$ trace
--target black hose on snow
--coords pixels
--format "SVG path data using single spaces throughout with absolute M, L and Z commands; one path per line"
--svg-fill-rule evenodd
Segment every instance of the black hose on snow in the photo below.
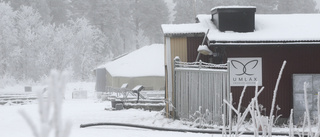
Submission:
M 222 131 L 220 130 L 208 130 L 190 129 L 180 129 L 168 128 L 160 127 L 148 126 L 132 124 L 122 123 L 91 123 L 87 124 L 82 124 L 81 123 L 80 128 L 83 128 L 95 126 L 117 126 L 132 127 L 137 128 L 148 129 L 161 131 L 165 131 L 182 132 L 201 133 L 214 134 L 222 134 Z M 272 135 L 281 136 L 289 136 L 289 134 L 288 133 L 284 133 L 276 132 L 277 133 L 272 133 Z M 254 132 L 244 132 L 243 135 L 254 135 Z M 259 132 L 260 135 L 262 135 L 262 132 Z M 229 132 L 230 131 L 227 131 L 227 135 Z M 232 131 L 233 134 L 236 132 Z M 297 136 L 296 134 L 295 136 Z

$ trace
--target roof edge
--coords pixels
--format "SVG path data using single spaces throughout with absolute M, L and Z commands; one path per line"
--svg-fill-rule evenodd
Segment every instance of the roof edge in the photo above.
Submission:
M 269 40 L 271 41 L 210 41 L 209 44 L 210 46 L 217 45 L 223 45 L 227 46 L 238 45 L 270 45 L 280 45 L 278 44 L 285 45 L 303 45 L 301 44 L 313 45 L 317 44 L 320 45 L 320 40 L 289 40 L 277 41 L 273 41 Z
M 203 32 L 199 33 L 167 33 L 163 35 L 166 37 L 201 37 L 205 36 L 205 33 Z

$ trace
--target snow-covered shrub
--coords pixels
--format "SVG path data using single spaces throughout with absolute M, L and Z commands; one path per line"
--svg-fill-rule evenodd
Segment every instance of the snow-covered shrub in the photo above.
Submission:
M 17 82 L 15 78 L 9 75 L 6 74 L 0 77 L 0 88 L 4 88 L 6 86 L 12 86 L 16 84 L 17 84 Z
M 65 137 L 69 136 L 71 126 L 70 122 L 64 122 L 62 118 L 62 102 L 63 102 L 66 83 L 66 75 L 65 73 L 61 73 L 57 71 L 51 71 L 50 78 L 49 76 L 48 83 L 49 87 L 48 88 L 48 97 L 44 97 L 42 92 L 38 92 L 38 100 L 39 104 L 38 108 L 39 112 L 39 120 L 35 121 L 28 115 L 26 111 L 22 110 L 21 109 L 20 113 L 27 123 L 31 129 L 34 136 L 37 137 L 48 137 L 54 135 L 54 137 Z
M 265 127 L 266 126 L 268 122 L 266 121 L 269 121 L 264 119 L 266 118 L 262 116 L 260 112 L 261 107 L 258 104 L 258 100 L 257 102 L 258 97 L 261 93 L 263 91 L 264 87 L 263 87 L 258 91 L 257 92 L 258 88 L 256 88 L 255 95 L 252 100 L 243 112 L 240 111 L 241 106 L 242 102 L 242 99 L 246 90 L 246 86 L 245 86 L 241 94 L 239 102 L 238 107 L 237 109 L 233 107 L 232 103 L 232 93 L 230 96 L 230 102 L 229 102 L 226 100 L 224 100 L 224 103 L 226 103 L 230 110 L 229 111 L 229 121 L 231 121 L 231 118 L 230 118 L 232 114 L 231 111 L 235 112 L 236 118 L 234 121 L 234 124 L 233 122 L 229 122 L 229 132 L 224 132 L 224 134 L 228 134 L 227 133 L 231 134 L 232 129 L 233 130 L 236 132 L 234 133 L 236 137 L 240 136 L 243 134 L 243 130 L 241 133 L 240 130 L 242 128 L 246 128 L 242 126 L 245 126 L 245 119 L 249 113 L 251 116 L 251 120 L 255 136 L 256 134 L 257 136 L 259 131 L 263 131 L 265 135 L 266 132 Z M 225 121 L 224 124 L 226 123 Z
M 27 87 L 27 85 L 31 86 L 36 84 L 36 83 L 33 79 L 27 78 L 29 79 L 24 79 L 19 81 L 19 85 L 26 85 Z
M 254 134 L 255 137 L 259 136 L 259 133 L 262 132 L 262 136 L 271 136 L 272 134 L 272 129 L 274 125 L 275 121 L 275 117 L 273 114 L 278 87 L 282 74 L 283 71 L 286 64 L 286 61 L 284 61 L 279 73 L 275 88 L 273 94 L 274 94 L 271 107 L 270 116 L 265 116 L 261 115 L 261 110 L 262 110 L 261 106 L 258 101 L 258 97 L 263 90 L 265 88 L 263 87 L 259 90 L 258 91 L 258 86 L 256 85 L 255 95 L 243 113 L 240 112 L 241 102 L 242 104 L 242 99 L 246 90 L 246 85 L 244 88 L 240 97 L 238 106 L 237 110 L 232 104 L 232 93 L 231 93 L 229 101 L 225 100 L 224 99 L 224 103 L 226 103 L 229 108 L 229 128 L 229 132 L 224 128 L 223 131 L 224 136 L 229 133 L 231 137 L 232 132 L 230 131 L 235 130 L 234 135 L 235 136 L 237 137 L 243 135 L 243 130 L 241 133 L 239 129 L 244 125 L 243 123 L 245 119 L 245 118 L 249 113 L 251 116 L 252 126 Z M 232 115 L 231 111 L 233 111 L 236 115 L 236 121 L 234 126 L 232 123 L 232 118 L 231 120 Z M 224 126 L 226 123 L 224 118 L 224 120 Z M 278 106 L 276 109 L 279 110 Z
M 200 128 L 203 128 L 210 124 L 209 122 L 211 121 L 208 121 L 210 114 L 209 110 L 207 108 L 203 113 L 202 106 L 199 106 L 199 109 L 195 112 L 194 113 L 194 114 L 190 116 L 190 119 L 192 123 L 192 126 Z
M 223 119 L 223 126 L 224 124 L 223 132 L 223 136 L 227 136 L 228 133 L 234 136 L 240 136 L 243 132 L 239 132 L 239 128 L 244 125 L 243 122 L 244 117 L 249 113 L 251 117 L 252 127 L 252 131 L 254 132 L 254 136 L 272 136 L 273 129 L 277 120 L 281 115 L 278 116 L 277 113 L 281 108 L 275 105 L 276 96 L 279 83 L 286 62 L 284 62 L 280 71 L 274 91 L 274 92 L 270 114 L 271 115 L 267 116 L 261 115 L 262 106 L 258 104 L 258 100 L 257 98 L 263 89 L 262 87 L 258 93 L 256 88 L 255 95 L 243 113 L 240 112 L 240 108 L 243 95 L 245 91 L 245 87 L 240 98 L 239 103 L 238 110 L 232 106 L 232 98 L 230 99 L 231 101 L 223 100 L 231 110 L 235 112 L 236 116 L 236 121 L 234 125 L 229 124 L 229 128 L 225 128 L 226 124 L 225 119 Z M 316 130 L 312 130 L 312 128 L 309 110 L 306 109 L 301 129 L 299 131 L 293 124 L 293 110 L 291 110 L 288 127 L 289 127 L 288 133 L 289 137 L 300 136 L 318 137 L 320 134 L 320 119 L 313 119 L 316 124 Z M 305 108 L 309 108 L 308 104 L 307 91 L 308 83 L 304 83 L 304 96 Z M 320 117 L 320 94 L 318 94 L 318 117 Z M 276 109 L 276 115 L 272 112 Z M 232 134 L 231 130 L 235 131 Z M 229 129 L 230 132 L 226 131 Z M 229 113 L 230 118 L 231 113 Z

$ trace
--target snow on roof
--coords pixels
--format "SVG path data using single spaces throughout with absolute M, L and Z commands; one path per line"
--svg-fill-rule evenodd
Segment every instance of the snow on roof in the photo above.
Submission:
M 202 24 L 196 23 L 192 24 L 165 24 L 161 25 L 162 29 L 164 34 L 183 34 L 200 33 L 205 33 L 207 31 L 207 27 L 206 29 Z
M 207 37 L 211 41 L 237 42 L 256 41 L 320 41 L 320 14 L 255 14 L 255 32 L 248 32 L 244 33 L 227 31 L 225 32 L 220 32 L 215 25 L 211 22 L 211 15 L 199 15 L 197 16 L 200 23 L 194 23 L 198 26 L 203 26 L 198 28 L 194 27 L 196 33 L 198 31 L 203 31 L 207 29 L 211 29 Z M 184 24 L 179 25 L 163 25 L 164 33 L 189 33 L 191 28 L 187 28 Z M 167 30 L 171 28 L 173 29 L 171 31 Z
M 106 68 L 106 69 L 112 76 L 125 77 L 133 77 L 154 76 L 164 76 L 164 45 L 162 44 L 154 44 L 149 46 L 145 46 L 124 56 L 99 67 L 100 68 Z
M 245 9 L 250 8 L 248 9 L 255 8 L 257 7 L 253 6 L 244 6 L 235 5 L 231 6 L 218 6 L 211 9 L 211 11 L 219 9 L 224 9 L 237 8 Z

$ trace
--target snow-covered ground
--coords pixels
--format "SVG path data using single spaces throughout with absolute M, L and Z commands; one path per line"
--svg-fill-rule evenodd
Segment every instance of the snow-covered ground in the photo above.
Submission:
M 153 130 L 136 128 L 115 126 L 98 126 L 94 127 L 80 128 L 80 124 L 96 123 L 105 122 L 122 123 L 135 124 L 149 126 L 179 129 L 192 129 L 192 127 L 185 125 L 182 121 L 165 118 L 160 111 L 147 111 L 134 109 L 115 111 L 108 110 L 111 106 L 111 102 L 107 101 L 102 101 L 96 98 L 96 93 L 94 92 L 95 84 L 92 82 L 76 82 L 67 84 L 64 103 L 63 104 L 63 116 L 64 122 L 68 121 L 72 123 L 72 128 L 70 136 L 71 137 L 129 137 L 191 137 L 197 136 L 198 137 L 220 137 L 223 135 L 217 134 L 208 134 L 184 132 L 158 131 Z M 0 137 L 34 137 L 30 128 L 19 112 L 19 111 L 24 110 L 29 115 L 34 122 L 39 123 L 39 113 L 37 100 L 29 104 L 21 105 L 14 104 L 8 105 L 0 105 Z M 0 95 L 6 93 L 24 93 L 24 85 L 18 85 L 20 86 L 8 87 L 0 89 Z M 88 99 L 72 99 L 72 91 L 84 90 L 88 92 Z M 43 90 L 44 86 L 32 86 L 34 92 L 38 90 Z M 279 131 L 283 129 L 275 129 Z
M 134 109 L 115 111 L 105 110 L 105 108 L 111 108 L 111 103 L 108 101 L 100 101 L 95 97 L 94 88 L 94 83 L 77 82 L 68 84 L 63 105 L 63 116 L 66 121 L 72 121 L 72 128 L 70 137 L 127 137 L 127 136 L 134 137 L 171 137 L 169 136 L 175 137 L 179 136 L 188 137 L 192 137 L 196 136 L 203 137 L 210 137 L 213 135 L 209 134 L 189 133 L 175 132 L 157 131 L 145 129 L 131 128 L 127 127 L 107 126 L 80 128 L 81 123 L 82 124 L 101 122 L 111 122 L 135 124 L 160 127 L 173 128 L 190 128 L 179 121 L 165 118 L 159 111 L 147 111 Z M 20 114 L 19 111 L 24 110 L 31 116 L 33 121 L 39 123 L 38 104 L 39 103 L 36 102 L 24 105 L 0 105 L 0 137 L 33 137 L 33 135 L 30 128 Z M 88 99 L 72 99 L 71 93 L 76 90 L 84 90 L 88 91 Z M 13 87 L 8 87 L 0 90 L 0 94 L 6 92 L 15 91 L 15 93 L 22 93 L 24 90 L 23 86 L 17 86 Z M 42 86 L 35 86 L 32 90 L 41 90 Z

